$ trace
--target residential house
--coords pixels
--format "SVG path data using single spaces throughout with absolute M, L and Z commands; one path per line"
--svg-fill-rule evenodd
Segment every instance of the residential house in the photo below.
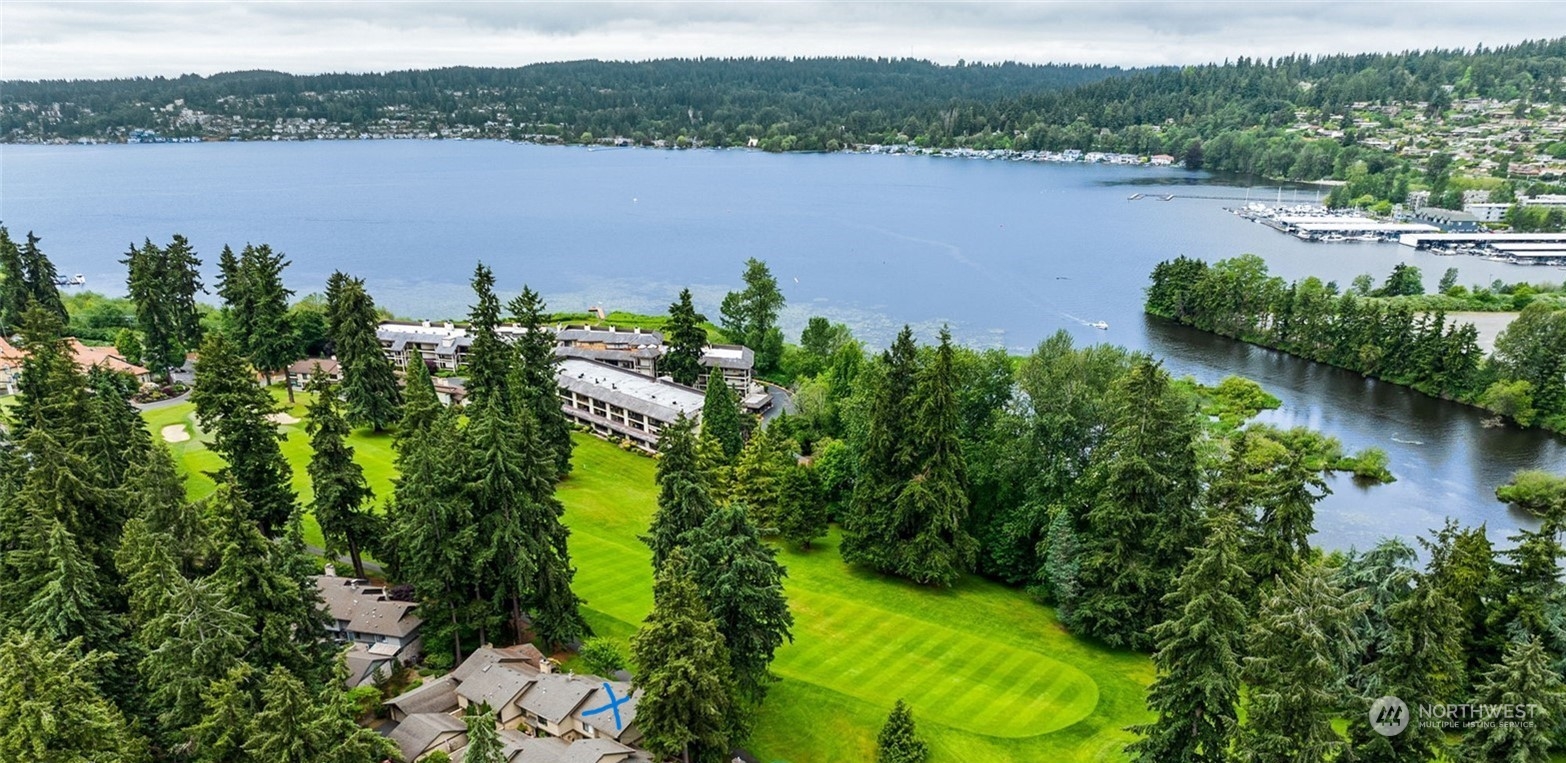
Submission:
M 143 384 L 150 383 L 152 379 L 150 371 L 121 357 L 118 350 L 112 347 L 93 347 L 84 345 L 75 338 L 69 338 L 69 345 L 76 365 L 85 371 L 95 367 L 130 375 Z
M 531 646 L 500 648 L 483 646 L 468 657 L 455 671 L 385 702 L 395 726 L 381 730 L 399 744 L 405 759 L 412 762 L 438 749 L 448 751 L 456 762 L 463 760 L 466 730 L 457 727 L 468 708 L 482 704 L 494 711 L 507 763 L 651 763 L 653 757 L 636 747 L 643 737 L 634 720 L 640 695 L 629 683 L 605 680 L 601 677 L 557 672 L 553 663 Z M 453 719 L 456 724 L 433 716 Z
M 391 728 L 387 735 L 397 745 L 404 761 L 412 763 L 436 751 L 451 753 L 466 747 L 468 741 L 465 721 L 453 715 L 438 713 L 421 713 L 406 717 Z
M 328 630 L 338 642 L 360 645 L 368 656 L 391 658 L 403 665 L 418 660 L 422 653 L 420 634 L 422 619 L 414 612 L 417 603 L 390 599 L 382 588 L 364 580 L 336 576 L 330 565 L 326 574 L 313 578 L 331 618 Z
M 343 379 L 341 364 L 334 358 L 305 358 L 294 363 L 287 368 L 287 374 L 295 388 L 301 390 L 306 387 L 318 372 L 325 376 L 331 383 L 341 383 Z
M 18 393 L 23 360 L 26 356 L 21 350 L 13 345 L 4 337 L 0 335 L 0 393 L 7 395 L 13 395 Z

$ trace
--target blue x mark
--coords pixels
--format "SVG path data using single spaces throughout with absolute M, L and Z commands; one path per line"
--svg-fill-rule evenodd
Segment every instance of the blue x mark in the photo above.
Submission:
M 619 706 L 629 701 L 630 697 L 617 698 L 611 685 L 605 681 L 602 685 L 609 697 L 609 701 L 606 705 L 581 712 L 584 716 L 597 714 L 607 711 L 612 711 L 617 731 L 624 729 L 620 713 Z

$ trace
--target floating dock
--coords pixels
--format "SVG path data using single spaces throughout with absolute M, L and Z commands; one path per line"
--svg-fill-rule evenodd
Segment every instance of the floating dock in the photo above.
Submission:
M 1462 254 L 1521 264 L 1554 265 L 1566 265 L 1566 233 L 1439 233 L 1435 234 L 1407 234 L 1399 237 L 1399 243 L 1416 249 L 1441 254 Z

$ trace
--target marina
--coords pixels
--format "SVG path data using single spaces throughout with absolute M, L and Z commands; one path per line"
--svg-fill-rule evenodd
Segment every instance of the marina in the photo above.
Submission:
M 1523 265 L 1566 266 L 1566 233 L 1462 233 L 1406 234 L 1399 237 L 1399 244 L 1441 255 L 1464 255 L 1482 257 L 1491 260 Z
M 1337 212 L 1318 205 L 1274 206 L 1254 202 L 1228 210 L 1234 214 L 1306 241 L 1331 243 L 1352 242 L 1370 242 L 1389 243 L 1397 241 L 1399 235 L 1440 232 L 1439 226 L 1422 223 L 1390 222 L 1354 213 Z

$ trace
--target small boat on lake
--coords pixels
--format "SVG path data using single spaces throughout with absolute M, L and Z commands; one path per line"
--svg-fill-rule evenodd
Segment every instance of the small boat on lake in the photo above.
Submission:
M 1103 321 L 1099 321 L 1088 324 L 1088 325 L 1094 328 L 1102 330 L 1106 330 L 1110 327 L 1108 323 Z
M 83 286 L 86 282 L 85 276 L 79 273 L 71 276 L 57 276 L 54 280 L 54 284 L 61 287 L 78 286 Z

